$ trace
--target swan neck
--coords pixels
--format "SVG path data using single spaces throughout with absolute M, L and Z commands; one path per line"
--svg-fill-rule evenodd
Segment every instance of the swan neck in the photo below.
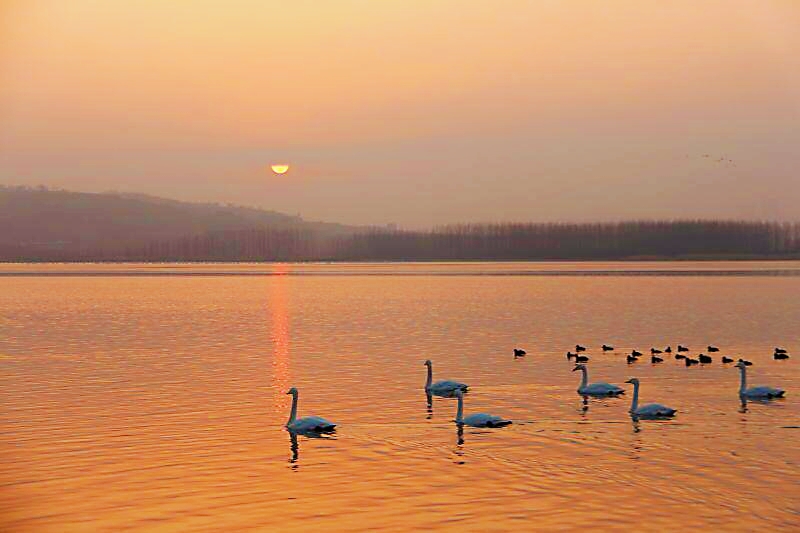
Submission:
M 636 411 L 638 404 L 639 387 L 639 383 L 634 383 L 633 386 L 634 386 L 634 390 L 631 408 L 631 411 Z
M 458 395 L 458 399 L 457 397 L 458 403 L 457 409 L 456 420 L 454 420 L 458 423 L 462 423 L 463 421 L 463 395 Z
M 580 387 L 582 389 L 586 388 L 588 383 L 588 371 L 584 366 L 582 369 L 581 367 L 582 375 L 582 379 Z
M 746 369 L 743 365 L 743 367 L 740 367 L 740 388 L 739 390 L 740 394 L 745 392 L 746 390 Z
M 425 387 L 427 389 L 425 390 L 429 389 L 432 383 L 432 365 L 427 365 L 427 379 Z
M 291 396 L 293 397 L 290 417 L 287 423 L 287 425 L 289 425 L 293 423 L 296 419 L 298 402 L 298 395 L 299 394 L 295 393 Z

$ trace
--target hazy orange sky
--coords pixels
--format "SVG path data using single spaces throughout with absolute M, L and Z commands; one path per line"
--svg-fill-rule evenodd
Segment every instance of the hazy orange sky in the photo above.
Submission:
M 411 227 L 461 221 L 528 220 L 597 220 L 664 217 L 800 218 L 800 0 L 531 0 L 527 1 L 373 0 L 210 1 L 195 0 L 0 0 L 0 183 L 50 186 L 89 191 L 122 190 L 186 199 L 255 205 L 316 219 L 354 223 L 396 223 Z M 273 177 L 268 164 L 283 161 L 293 164 L 287 176 Z

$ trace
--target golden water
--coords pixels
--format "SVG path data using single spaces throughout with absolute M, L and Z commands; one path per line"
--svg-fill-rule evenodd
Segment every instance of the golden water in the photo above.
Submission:
M 642 530 L 689 529 L 742 530 L 766 527 L 790 530 L 800 525 L 800 263 L 468 264 L 444 265 L 0 265 L 0 531 L 232 530 L 362 530 L 454 529 L 492 531 L 593 527 Z M 714 343 L 728 355 L 750 358 L 749 384 L 779 386 L 789 391 L 785 400 L 740 405 L 737 369 L 718 363 L 688 369 L 668 355 L 664 364 L 625 364 L 623 353 L 680 343 L 695 349 Z M 633 422 L 627 414 L 630 398 L 585 401 L 574 392 L 580 377 L 564 356 L 577 342 L 589 346 L 590 380 L 621 384 L 634 375 L 642 380 L 642 402 L 663 402 L 679 410 L 675 420 Z M 465 412 L 486 411 L 513 419 L 513 426 L 495 430 L 454 427 L 455 401 L 436 398 L 429 410 L 423 388 L 426 358 L 434 361 L 434 379 L 458 379 L 470 383 Z M 288 415 L 291 385 L 300 388 L 299 415 L 318 414 L 340 424 L 334 438 L 292 438 L 282 427 Z M 786 362 L 771 360 L 774 346 L 787 347 L 794 356 Z M 515 360 L 510 351 L 516 346 L 527 348 L 529 356 Z M 617 346 L 615 353 L 599 353 L 602 342 Z

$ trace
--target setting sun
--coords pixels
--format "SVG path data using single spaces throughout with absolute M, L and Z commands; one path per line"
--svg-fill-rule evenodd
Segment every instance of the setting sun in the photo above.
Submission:
M 276 174 L 281 175 L 286 173 L 289 169 L 289 165 L 287 164 L 274 164 L 272 165 L 271 166 L 271 170 Z

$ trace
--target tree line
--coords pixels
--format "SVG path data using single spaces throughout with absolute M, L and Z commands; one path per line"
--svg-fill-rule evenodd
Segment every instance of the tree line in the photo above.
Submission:
M 151 241 L 138 244 L 106 242 L 76 246 L 71 243 L 50 243 L 47 247 L 15 246 L 0 246 L 0 259 L 8 261 L 123 261 L 167 262 L 172 261 L 448 261 L 467 260 L 583 260 L 665 258 L 695 258 L 800 257 L 800 223 L 696 220 L 681 221 L 639 221 L 596 223 L 531 223 L 459 224 L 418 231 L 373 228 L 340 235 L 327 234 L 308 228 L 262 228 L 210 231 L 178 238 Z

